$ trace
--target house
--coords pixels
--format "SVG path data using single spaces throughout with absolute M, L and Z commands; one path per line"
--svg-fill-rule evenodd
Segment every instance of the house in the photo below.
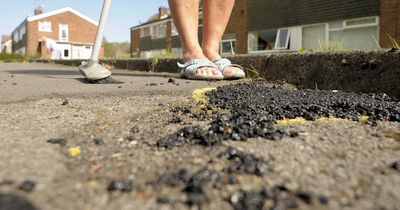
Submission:
M 0 52 L 3 53 L 11 53 L 12 51 L 12 43 L 11 36 L 7 35 L 2 35 L 1 47 Z
M 132 57 L 136 57 L 149 58 L 159 54 L 168 53 L 172 54 L 176 57 L 182 57 L 182 48 L 178 32 L 173 22 L 169 9 L 160 7 L 158 13 L 150 18 L 149 21 L 131 28 L 131 53 Z M 202 39 L 202 12 L 200 9 L 199 22 L 199 30 L 198 34 L 200 44 Z
M 313 0 L 302 1 L 292 0 L 236 0 L 234 10 L 222 40 L 220 49 L 222 55 L 257 53 L 284 51 L 315 50 L 364 49 L 386 48 L 391 46 L 390 37 L 400 40 L 400 8 L 400 0 L 367 0 L 359 1 L 339 0 L 335 1 Z M 177 35 L 169 16 L 163 20 L 159 20 L 146 23 L 131 28 L 132 51 L 134 56 L 143 53 L 160 50 L 179 53 L 180 49 L 179 39 L 175 38 Z M 157 25 L 165 21 L 165 37 L 157 37 L 152 33 L 159 33 L 158 29 L 146 28 Z M 201 14 L 199 32 L 201 32 Z M 147 30 L 144 34 L 141 30 Z
M 338 0 L 334 1 L 314 0 L 303 1 L 289 0 L 240 0 L 242 8 L 246 8 L 247 14 L 243 17 L 246 21 L 238 19 L 246 12 L 238 11 L 233 15 L 229 26 L 226 33 L 231 37 L 236 37 L 237 53 L 252 53 L 287 50 L 296 51 L 301 49 L 308 50 L 362 49 L 375 49 L 379 47 L 390 47 L 389 35 L 400 40 L 400 17 L 397 12 L 400 11 L 400 1 L 396 0 L 366 0 L 360 1 Z M 243 31 L 247 34 L 247 40 L 243 39 L 245 35 Z
M 90 57 L 97 28 L 97 22 L 93 20 L 81 13 L 69 7 L 64 8 L 45 13 L 42 13 L 42 9 L 39 7 L 35 9 L 35 15 L 26 18 L 11 34 L 12 40 L 12 51 L 15 53 L 25 54 L 29 56 L 38 56 L 44 58 L 49 58 L 50 54 L 41 40 L 43 36 L 54 39 L 61 50 L 61 59 L 87 59 Z
M 149 58 L 161 53 L 165 53 L 167 52 L 176 54 L 178 57 L 182 52 L 178 34 L 176 29 L 172 21 L 169 9 L 161 7 L 156 15 L 154 15 L 146 22 L 137 26 L 131 27 L 131 53 L 132 57 L 140 57 Z

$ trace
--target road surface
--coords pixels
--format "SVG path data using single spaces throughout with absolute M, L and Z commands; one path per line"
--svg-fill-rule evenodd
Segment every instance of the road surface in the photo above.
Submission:
M 400 191 L 400 151 L 400 123 L 380 121 L 374 126 L 361 122 L 337 119 L 281 123 L 274 127 L 297 131 L 297 135 L 284 137 L 279 141 L 269 141 L 261 137 L 252 138 L 245 141 L 225 141 L 218 145 L 208 146 L 185 144 L 178 147 L 164 148 L 157 146 L 158 141 L 187 126 L 197 126 L 206 130 L 215 115 L 226 111 L 197 105 L 192 97 L 192 92 L 197 89 L 226 85 L 237 82 L 214 82 L 182 80 L 170 75 L 131 72 L 118 70 L 112 76 L 125 84 L 88 84 L 74 67 L 32 63 L 0 63 L 0 209 L 9 204 L 8 209 L 18 209 L 19 204 L 28 209 L 59 210 L 74 209 L 188 209 L 192 208 L 213 209 L 337 209 L 399 209 Z

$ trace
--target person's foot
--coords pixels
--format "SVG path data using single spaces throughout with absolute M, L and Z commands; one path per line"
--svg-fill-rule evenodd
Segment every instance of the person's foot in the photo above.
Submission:
M 203 76 L 222 76 L 222 73 L 217 69 L 219 68 L 208 66 L 203 66 L 205 67 L 200 67 L 196 70 L 196 74 Z M 207 57 L 201 52 L 194 52 L 192 53 L 188 52 L 184 54 L 183 59 L 184 63 L 186 63 L 192 60 L 201 59 L 207 59 Z
M 245 75 L 243 68 L 242 68 L 237 65 L 230 65 L 232 66 L 228 66 L 223 69 L 223 76 L 226 78 L 230 78 L 235 77 L 238 75 Z M 218 61 L 222 59 L 223 59 L 218 52 L 217 50 L 217 52 L 214 50 L 208 50 L 204 49 L 203 51 L 205 56 L 210 60 L 214 62 L 214 61 Z M 242 76 L 239 77 L 242 78 Z

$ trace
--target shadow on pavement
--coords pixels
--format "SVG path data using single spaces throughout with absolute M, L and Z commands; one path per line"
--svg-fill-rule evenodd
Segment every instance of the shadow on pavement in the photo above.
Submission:
M 79 78 L 74 77 L 72 78 L 62 78 L 65 79 L 74 79 L 79 81 L 85 84 L 93 84 L 93 82 L 91 82 L 85 79 L 78 71 L 68 70 L 59 70 L 55 69 L 45 70 L 29 69 L 25 69 L 27 70 L 14 70 L 4 71 L 10 74 L 19 75 L 37 75 L 50 78 L 56 78 L 53 76 L 82 76 Z M 138 72 L 120 73 L 122 72 L 113 72 L 112 76 L 134 77 L 170 77 L 179 78 L 179 76 L 177 75 L 159 73 L 145 72 L 142 73 Z

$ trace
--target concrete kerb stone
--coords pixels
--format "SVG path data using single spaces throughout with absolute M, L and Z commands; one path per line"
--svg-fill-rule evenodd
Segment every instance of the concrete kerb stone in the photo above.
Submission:
M 285 81 L 302 88 L 337 90 L 363 92 L 385 93 L 391 96 L 400 97 L 400 50 L 372 50 L 370 51 L 353 51 L 331 52 L 297 53 L 255 54 L 241 55 L 230 57 L 233 63 L 237 63 L 243 66 L 247 74 L 251 76 L 265 78 L 271 81 Z M 122 60 L 110 59 L 100 60 L 100 63 L 109 65 L 111 68 L 151 72 L 158 72 L 179 73 L 176 63 L 183 61 L 180 59 L 131 59 Z M 81 60 L 60 60 L 53 63 L 76 66 L 80 65 Z M 37 62 L 47 62 L 42 60 Z
M 300 54 L 278 55 L 271 55 L 268 59 L 268 63 L 266 69 L 264 69 L 268 79 L 272 81 L 283 80 L 289 83 L 305 88 L 332 89 L 348 91 L 362 92 L 366 93 L 370 92 L 385 93 L 392 96 L 400 97 L 400 52 L 376 51 L 353 51 L 351 52 L 329 53 L 312 53 Z

